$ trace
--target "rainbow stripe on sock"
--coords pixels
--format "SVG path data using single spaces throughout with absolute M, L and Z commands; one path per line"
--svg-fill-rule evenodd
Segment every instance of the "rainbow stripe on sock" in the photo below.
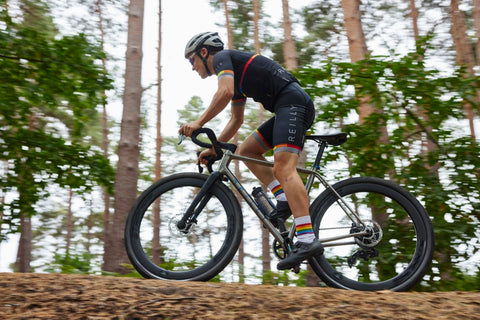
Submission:
M 297 236 L 299 236 L 307 234 L 313 234 L 313 228 L 311 223 L 307 223 L 303 224 L 300 224 L 294 227 L 297 232 Z
M 274 195 L 275 197 L 280 194 L 283 193 L 284 193 L 284 191 L 281 185 L 278 185 L 274 187 L 271 191 Z
M 308 223 L 304 224 L 296 225 L 296 230 L 297 236 L 309 234 L 313 234 L 313 228 L 311 223 Z

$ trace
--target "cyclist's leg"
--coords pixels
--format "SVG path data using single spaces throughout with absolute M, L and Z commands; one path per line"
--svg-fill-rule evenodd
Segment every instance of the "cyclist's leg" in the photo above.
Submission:
M 303 216 L 309 215 L 309 202 L 307 193 L 305 187 L 301 178 L 296 170 L 299 158 L 299 154 L 284 151 L 275 153 L 274 158 L 274 165 L 273 174 L 278 180 L 282 186 L 287 198 L 291 210 L 294 217 L 297 218 Z
M 275 110 L 276 116 L 275 124 L 273 128 L 272 141 L 274 148 L 274 164 L 273 173 L 283 187 L 292 212 L 295 218 L 301 217 L 309 215 L 309 200 L 303 182 L 296 169 L 298 164 L 299 157 L 303 148 L 304 138 L 307 130 L 312 124 L 314 115 L 313 106 L 309 105 L 301 105 L 290 103 L 294 98 L 299 99 L 295 94 L 293 97 L 289 96 L 279 101 L 284 105 L 278 105 Z
M 295 218 L 309 215 L 309 203 L 308 196 L 303 183 L 296 169 L 300 155 L 302 151 L 306 132 L 313 123 L 315 113 L 313 103 L 309 96 L 305 93 L 297 83 L 292 83 L 282 91 L 282 95 L 277 99 L 275 109 L 275 121 L 272 133 L 271 141 L 274 148 L 274 176 L 278 179 L 284 190 L 291 209 Z
M 275 118 L 273 117 L 264 123 L 255 131 L 242 142 L 238 148 L 237 153 L 243 156 L 249 157 L 261 160 L 266 160 L 264 156 L 265 152 L 273 148 L 270 145 L 272 141 L 268 142 L 259 131 L 265 132 L 272 131 L 273 129 Z M 245 164 L 249 169 L 264 185 L 268 185 L 270 183 L 275 179 L 274 177 L 272 168 L 250 162 L 245 162 Z
M 285 220 L 292 215 L 289 205 L 286 200 L 285 194 L 283 188 L 277 179 L 273 176 L 273 168 L 249 162 L 245 162 L 245 163 L 252 173 L 270 190 L 277 200 L 276 213 L 271 219 L 275 226 L 278 226 L 279 218 Z M 264 153 L 272 149 L 273 131 L 275 116 L 264 123 L 247 138 L 240 146 L 237 152 L 242 155 L 261 160 L 265 160 Z
M 277 264 L 278 269 L 288 269 L 294 267 L 306 259 L 323 253 L 323 247 L 320 241 L 315 238 L 309 212 L 309 202 L 307 193 L 303 183 L 296 169 L 307 129 L 312 125 L 314 117 L 314 110 L 313 103 L 306 93 L 296 84 L 291 84 L 277 101 L 275 111 L 276 119 L 273 131 L 274 161 L 274 176 L 278 179 L 282 186 L 295 219 L 296 232 L 298 240 L 292 252 L 284 259 Z

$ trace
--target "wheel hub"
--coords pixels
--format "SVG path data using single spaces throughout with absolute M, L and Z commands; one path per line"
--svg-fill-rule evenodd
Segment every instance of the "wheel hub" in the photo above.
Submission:
M 367 233 L 364 235 L 355 237 L 355 241 L 359 246 L 364 247 L 374 247 L 380 242 L 383 237 L 383 231 L 380 225 L 376 222 L 372 220 L 364 220 L 364 226 L 351 227 L 351 233 L 363 232 Z
M 193 224 L 187 225 L 189 226 L 184 229 L 179 229 L 178 227 L 178 223 L 181 219 L 183 215 L 179 214 L 178 215 L 171 218 L 170 219 L 168 223 L 168 228 L 171 234 L 177 237 L 183 237 L 188 236 L 194 233 L 196 225 L 197 224 Z

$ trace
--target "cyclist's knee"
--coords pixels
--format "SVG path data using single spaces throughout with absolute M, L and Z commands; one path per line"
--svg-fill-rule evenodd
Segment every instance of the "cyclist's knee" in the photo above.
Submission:
M 297 173 L 296 169 L 298 161 L 298 155 L 288 152 L 280 152 L 275 154 L 274 158 L 274 162 L 273 173 L 275 177 L 281 181 L 284 181 L 288 179 L 293 175 L 296 175 Z
M 249 146 L 245 144 L 245 141 L 238 146 L 236 153 L 242 156 L 244 156 L 249 157 L 247 156 L 251 155 L 251 148 L 247 147 Z
M 245 143 L 244 141 L 243 143 L 239 144 L 237 148 L 236 153 L 243 156 L 247 156 L 246 155 L 248 148 L 246 148 Z
M 266 151 L 261 147 L 253 137 L 254 136 L 249 136 L 245 141 L 238 146 L 237 150 L 237 154 L 244 156 L 259 156 L 263 155 Z
M 274 165 L 273 169 L 273 173 L 276 178 L 280 181 L 282 182 L 287 181 L 292 177 L 292 175 L 296 174 L 296 170 L 292 170 L 291 168 L 285 166 L 279 165 Z

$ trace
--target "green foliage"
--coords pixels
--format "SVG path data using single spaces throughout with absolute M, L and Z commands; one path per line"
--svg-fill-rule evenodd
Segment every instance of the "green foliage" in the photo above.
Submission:
M 247 51 L 254 51 L 253 39 L 251 36 L 253 33 L 253 24 L 252 20 L 253 14 L 253 6 L 251 1 L 243 0 L 235 0 L 228 3 L 230 14 L 230 24 L 236 27 L 232 28 L 233 38 L 233 48 L 238 50 Z M 210 0 L 210 3 L 214 8 L 223 10 L 223 5 L 222 1 L 216 0 Z
M 111 81 L 99 62 L 105 54 L 83 34 L 55 38 L 51 35 L 52 30 L 32 29 L 27 23 L 23 25 L 13 24 L 6 11 L 2 11 L 0 34 L 0 156 L 7 173 L 1 177 L 0 184 L 3 193 L 17 195 L 11 203 L 6 203 L 1 209 L 4 213 L 0 235 L 0 241 L 5 233 L 18 231 L 18 218 L 22 215 L 30 216 L 35 214 L 34 204 L 45 194 L 48 184 L 55 183 L 63 187 L 68 186 L 79 192 L 88 191 L 95 185 L 102 184 L 112 190 L 113 169 L 99 151 L 89 145 L 89 139 L 84 135 L 85 124 L 97 116 L 96 107 L 104 102 L 104 91 L 112 88 Z
M 459 269 L 458 263 L 469 259 L 479 249 L 479 242 L 470 240 L 477 238 L 479 219 L 480 189 L 478 183 L 480 160 L 478 156 L 480 149 L 478 142 L 472 139 L 465 127 L 466 122 L 463 108 L 466 102 L 477 107 L 475 99 L 479 78 L 466 77 L 463 68 L 457 68 L 447 75 L 438 70 L 425 67 L 423 57 L 428 47 L 425 43 L 419 43 L 417 51 L 395 59 L 387 59 L 383 57 L 372 57 L 354 64 L 325 61 L 319 69 L 306 68 L 298 72 L 297 76 L 317 103 L 317 120 L 329 127 L 341 129 L 349 134 L 349 140 L 341 147 L 330 150 L 329 158 L 347 158 L 352 165 L 348 168 L 348 175 L 366 175 L 394 179 L 421 199 L 432 219 L 436 238 L 436 253 L 432 270 L 425 278 L 422 289 L 452 290 L 458 288 L 458 282 L 462 281 L 464 271 Z M 366 100 L 375 111 L 360 124 L 358 120 L 358 108 Z M 424 146 L 427 142 L 432 146 L 428 149 Z
M 70 254 L 62 255 L 58 253 L 54 255 L 54 260 L 47 269 L 48 272 L 54 273 L 77 274 L 91 274 L 91 262 L 92 256 L 86 253 L 82 254 Z

